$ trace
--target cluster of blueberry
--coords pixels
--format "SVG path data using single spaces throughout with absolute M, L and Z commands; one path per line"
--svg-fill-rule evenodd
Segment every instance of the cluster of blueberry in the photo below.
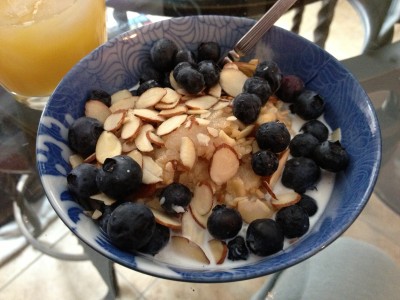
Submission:
M 293 75 L 283 75 L 274 61 L 266 61 L 258 64 L 253 76 L 245 81 L 242 92 L 233 99 L 232 104 L 233 115 L 244 124 L 251 124 L 256 121 L 262 107 L 273 94 L 289 104 L 291 111 L 307 121 L 301 129 L 301 132 L 292 139 L 286 126 L 280 122 L 266 122 L 257 127 L 254 136 L 260 149 L 251 155 L 251 163 L 254 173 L 263 177 L 271 176 L 278 168 L 280 153 L 289 147 L 292 158 L 287 161 L 282 176 L 282 184 L 302 195 L 298 203 L 280 209 L 276 214 L 275 219 L 257 219 L 249 224 L 244 238 L 238 234 L 242 227 L 243 221 L 238 210 L 222 205 L 215 205 L 207 221 L 207 229 L 214 238 L 221 240 L 228 240 L 228 258 L 232 260 L 248 259 L 249 251 L 257 255 L 264 256 L 275 253 L 283 248 L 284 238 L 297 238 L 306 233 L 309 227 L 309 217 L 315 214 L 318 208 L 315 200 L 304 194 L 306 190 L 315 187 L 321 175 L 321 168 L 334 172 L 342 171 L 348 165 L 348 155 L 339 142 L 327 141 L 329 132 L 327 127 L 317 119 L 324 112 L 324 101 L 316 92 L 305 89 L 301 79 Z M 89 209 L 99 208 L 103 213 L 99 221 L 101 227 L 115 245 L 126 251 L 138 251 L 155 255 L 167 244 L 170 238 L 170 229 L 156 222 L 154 215 L 146 205 L 123 200 L 129 195 L 135 194 L 142 185 L 142 169 L 136 161 L 125 154 L 105 159 L 104 164 L 99 168 L 93 164 L 83 163 L 73 169 L 67 176 L 69 190 L 83 207 Z M 176 82 L 190 94 L 196 94 L 215 85 L 219 79 L 220 70 L 217 63 L 220 57 L 220 46 L 215 43 L 202 43 L 198 48 L 196 54 L 188 50 L 179 50 L 175 43 L 167 39 L 159 39 L 150 50 L 150 57 L 154 64 L 143 73 L 138 89 L 132 93 L 140 95 L 150 88 L 170 86 L 168 74 L 172 73 Z M 103 129 L 102 124 L 94 118 L 83 117 L 75 121 L 69 130 L 68 138 L 71 149 L 86 158 L 95 152 L 96 143 Z M 174 214 L 180 210 L 185 211 L 193 196 L 189 188 L 179 183 L 171 183 L 159 193 L 160 206 L 168 213 Z M 114 205 L 101 207 L 88 199 L 99 191 L 118 201 Z M 89 98 L 99 100 L 110 106 L 110 95 L 102 91 L 92 91 Z

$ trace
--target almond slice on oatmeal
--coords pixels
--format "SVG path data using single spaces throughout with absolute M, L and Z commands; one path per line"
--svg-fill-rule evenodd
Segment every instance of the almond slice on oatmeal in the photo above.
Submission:
M 187 238 L 193 242 L 199 245 L 202 245 L 205 240 L 206 236 L 205 235 L 206 232 L 203 227 L 200 226 L 195 220 L 192 215 L 189 211 L 187 211 L 182 214 L 182 236 Z
M 134 139 L 139 133 L 142 122 L 140 118 L 133 115 L 134 116 L 130 116 L 127 122 L 126 121 L 122 127 L 121 134 L 121 138 L 124 139 Z
M 293 205 L 300 201 L 301 197 L 301 195 L 295 192 L 291 191 L 290 191 L 288 192 L 287 192 L 279 194 L 276 195 L 276 199 L 271 198 L 271 204 L 274 208 L 278 209 L 282 209 L 281 208 Z
M 111 198 L 105 194 L 103 193 L 100 193 L 90 196 L 91 199 L 103 202 L 105 205 L 109 206 L 115 203 L 116 201 L 116 200 Z
M 142 178 L 143 183 L 147 184 L 151 184 L 156 183 L 162 181 L 162 177 L 163 171 L 162 167 L 157 164 L 153 159 L 152 157 L 146 155 L 142 155 L 143 167 L 142 166 L 143 176 L 143 180 Z
M 200 182 L 195 186 L 192 199 L 189 205 L 190 205 L 191 209 L 197 211 L 200 215 L 204 216 L 210 212 L 213 206 L 213 190 L 209 182 Z
M 216 264 L 218 265 L 223 263 L 224 262 L 228 252 L 228 248 L 225 242 L 217 239 L 213 239 L 208 242 L 208 244 L 209 248 L 212 255 Z
M 197 156 L 196 154 L 196 150 L 195 146 L 193 142 L 189 137 L 185 136 L 184 135 L 181 139 L 180 152 L 179 150 L 180 159 L 183 165 L 189 169 L 190 170 L 192 169 L 196 161 Z
M 97 161 L 103 164 L 106 158 L 116 156 L 121 154 L 122 152 L 122 146 L 120 141 L 112 132 L 104 131 L 103 131 L 100 136 L 97 142 L 95 152 Z
M 156 134 L 160 136 L 166 135 L 167 134 L 173 131 L 182 125 L 185 121 L 187 119 L 187 115 L 185 114 L 180 115 L 174 116 L 166 120 L 159 125 L 156 131 Z
M 181 230 L 182 226 L 181 220 L 178 218 L 174 216 L 168 214 L 163 211 L 156 209 L 150 207 L 151 211 L 152 211 L 155 218 L 156 222 L 173 230 Z
M 124 122 L 125 117 L 126 115 L 126 111 L 119 111 L 109 115 L 104 122 L 103 127 L 104 130 L 107 131 L 114 132 L 118 130 L 122 125 Z
M 116 92 L 111 95 L 111 104 L 113 104 L 122 99 L 128 98 L 132 97 L 132 95 L 130 91 L 126 89 L 123 89 Z
M 157 146 L 162 147 L 164 144 L 164 140 L 159 136 L 152 131 L 147 131 L 146 134 L 147 137 L 151 143 L 157 145 Z
M 156 109 L 161 111 L 162 110 L 166 110 L 175 108 L 180 103 L 179 99 L 178 101 L 171 103 L 165 103 L 161 102 L 161 101 L 157 103 L 154 107 Z
M 72 168 L 74 168 L 83 163 L 84 161 L 84 159 L 79 155 L 77 154 L 73 154 L 69 156 L 69 162 Z
M 239 169 L 239 160 L 237 154 L 233 148 L 227 144 L 220 144 L 216 149 L 212 157 L 209 170 L 209 174 L 211 178 L 217 185 L 221 185 L 225 183 L 235 175 Z
M 126 155 L 130 157 L 136 161 L 142 169 L 143 167 L 143 156 L 141 152 L 137 150 L 133 150 L 126 154 Z
M 165 118 L 159 116 L 159 112 L 155 110 L 145 108 L 139 109 L 136 108 L 132 110 L 132 113 L 143 120 L 152 123 L 160 123 L 165 121 Z
M 228 68 L 223 68 L 220 73 L 220 78 L 219 82 L 223 90 L 229 95 L 235 97 L 242 92 L 243 88 L 245 82 L 248 78 L 244 73 L 239 70 Z
M 259 199 L 249 199 L 246 197 L 241 197 L 241 198 L 237 203 L 237 209 L 245 222 L 247 223 L 251 223 L 253 221 L 257 219 L 266 218 L 270 218 L 273 216 L 274 212 L 266 203 Z
M 104 122 L 111 113 L 109 107 L 102 102 L 98 100 L 90 100 L 86 102 L 85 107 L 85 116 L 88 117 L 94 118 L 96 119 L 103 124 L 104 124 Z
M 189 107 L 191 109 L 208 110 L 210 108 L 218 102 L 218 98 L 208 95 L 203 95 L 205 96 L 200 96 L 192 99 L 185 102 L 185 105 Z
M 153 150 L 154 149 L 150 141 L 147 136 L 147 132 L 149 131 L 153 131 L 154 129 L 154 127 L 150 124 L 144 124 L 140 129 L 140 131 L 134 141 L 137 148 L 138 149 L 143 152 L 149 152 Z
M 220 84 L 218 83 L 213 86 L 209 88 L 208 93 L 208 94 L 217 98 L 220 98 L 222 93 L 222 88 Z
M 207 257 L 203 250 L 200 246 L 186 238 L 181 236 L 171 236 L 170 243 L 171 248 L 173 252 L 180 257 L 184 257 L 198 262 L 205 265 L 209 265 L 210 261 Z
M 159 113 L 159 115 L 166 118 L 169 118 L 174 116 L 183 114 L 187 112 L 188 111 L 187 107 L 183 105 L 179 105 L 179 106 L 174 107 L 176 108 L 161 110 Z
M 136 102 L 138 98 L 137 96 L 130 96 L 132 97 L 125 98 L 117 101 L 110 106 L 110 108 L 111 112 L 115 112 L 121 110 L 126 110 L 130 109 L 134 107 Z
M 287 149 L 280 153 L 279 158 L 279 162 L 277 170 L 268 178 L 268 182 L 271 188 L 273 188 L 279 180 L 280 179 L 285 165 L 290 153 L 290 151 L 291 150 Z
M 137 149 L 137 147 L 134 141 L 127 140 L 123 140 L 121 141 L 122 145 L 122 151 L 123 153 L 127 153 Z
M 229 106 L 230 104 L 229 102 L 225 101 L 220 101 L 214 105 L 211 109 L 215 111 L 215 110 L 219 110 L 224 109 L 224 108 Z
M 152 107 L 159 102 L 160 102 L 163 97 L 167 94 L 167 90 L 163 88 L 159 87 L 154 87 L 147 90 L 140 95 L 137 101 L 136 100 L 135 108 L 140 109 L 142 109 Z
M 175 103 L 179 101 L 181 97 L 181 95 L 175 91 L 175 90 L 168 87 L 165 87 L 166 93 L 162 99 L 159 101 L 165 104 L 170 104 Z

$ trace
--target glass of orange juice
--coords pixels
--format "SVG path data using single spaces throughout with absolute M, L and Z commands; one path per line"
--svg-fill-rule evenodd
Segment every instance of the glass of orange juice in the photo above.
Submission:
M 68 72 L 71 67 L 92 50 L 106 41 L 106 9 L 104 0 L 0 0 L 0 83 L 6 90 L 14 95 L 17 100 L 33 108 L 42 109 L 50 95 L 64 75 Z

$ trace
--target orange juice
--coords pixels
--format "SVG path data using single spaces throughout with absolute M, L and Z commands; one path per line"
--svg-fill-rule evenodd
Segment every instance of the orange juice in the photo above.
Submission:
M 106 40 L 105 11 L 105 0 L 0 0 L 0 84 L 19 98 L 24 97 L 34 97 L 49 96 L 55 88 L 58 83 L 71 67 L 87 54 Z

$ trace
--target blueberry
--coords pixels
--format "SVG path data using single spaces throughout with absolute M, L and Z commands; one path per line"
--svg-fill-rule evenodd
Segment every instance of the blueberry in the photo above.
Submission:
M 68 190 L 72 193 L 75 198 L 84 200 L 95 194 L 99 192 L 96 182 L 96 177 L 98 170 L 96 166 L 92 164 L 87 163 L 83 163 L 71 170 L 71 171 L 67 176 L 67 186 Z
M 279 162 L 277 155 L 271 151 L 267 150 L 261 150 L 252 154 L 251 161 L 252 168 L 255 174 L 259 175 L 260 176 L 269 176 L 271 175 L 277 170 Z
M 176 54 L 178 51 L 178 47 L 174 42 L 169 39 L 165 38 L 161 38 L 154 43 L 150 50 L 150 56 L 154 66 L 157 70 L 162 71 L 170 71 L 174 67 Z
M 256 94 L 260 99 L 262 103 L 262 105 L 264 105 L 272 94 L 271 88 L 268 82 L 264 79 L 260 77 L 249 77 L 245 82 L 243 88 L 243 92 L 254 94 Z
M 96 177 L 97 185 L 101 192 L 116 200 L 121 200 L 138 190 L 142 183 L 142 177 L 143 175 L 142 170 L 138 163 L 130 157 L 126 155 L 120 155 L 105 159 L 103 166 L 99 170 Z
M 309 158 L 303 157 L 297 157 L 289 159 L 286 163 L 283 171 L 281 181 L 283 185 L 294 190 L 298 193 L 302 194 L 308 189 L 313 188 L 319 180 L 321 175 L 321 171 L 317 164 L 313 160 Z
M 276 215 L 276 222 L 282 226 L 284 236 L 288 238 L 295 238 L 300 237 L 308 231 L 309 227 L 309 217 L 306 211 L 301 207 L 297 205 L 290 205 L 292 206 L 285 207 L 279 210 Z
M 269 150 L 275 153 L 279 153 L 287 148 L 290 142 L 290 134 L 284 123 L 278 122 L 267 122 L 260 125 L 256 131 L 255 135 L 257 143 L 260 148 L 265 150 Z
M 304 90 L 297 98 L 294 103 L 290 107 L 291 111 L 296 114 L 304 120 L 308 120 L 315 119 L 322 115 L 325 107 L 325 103 L 323 99 L 317 92 L 309 90 Z
M 205 82 L 203 74 L 199 72 L 199 71 L 192 67 L 185 67 L 180 69 L 175 78 L 175 74 L 174 77 L 178 84 L 184 88 L 187 92 L 194 95 L 200 93 L 205 87 Z
M 218 205 L 213 208 L 212 212 L 207 221 L 207 228 L 210 234 L 215 238 L 221 240 L 229 239 L 235 237 L 239 232 L 242 226 L 242 219 L 240 213 L 236 210 L 232 208 L 229 208 L 224 205 Z
M 106 205 L 102 210 L 102 214 L 98 220 L 97 219 L 100 229 L 105 233 L 107 233 L 107 230 L 108 222 L 114 209 L 120 204 L 119 202 L 115 202 L 114 205 Z M 115 203 L 118 203 L 118 205 L 115 205 Z
M 144 253 L 149 254 L 154 256 L 156 254 L 162 249 L 166 246 L 169 241 L 170 237 L 170 229 L 167 227 L 157 223 L 153 234 L 149 242 L 139 249 L 138 251 Z
M 303 208 L 307 213 L 309 217 L 314 216 L 318 209 L 318 206 L 316 200 L 310 196 L 307 195 L 302 193 L 300 201 L 295 204 Z
M 316 137 L 319 141 L 320 142 L 326 141 L 329 135 L 329 130 L 325 124 L 318 120 L 314 119 L 313 120 L 307 121 L 300 129 L 302 132 L 311 134 Z
M 235 238 L 228 242 L 228 259 L 233 261 L 240 260 L 247 260 L 247 259 L 249 255 L 249 250 L 248 250 L 246 245 L 245 240 L 242 236 L 236 236 Z
M 151 239 L 156 227 L 155 217 L 150 209 L 143 204 L 139 203 L 126 202 L 120 205 L 112 212 L 107 225 L 107 234 L 112 243 L 121 249 L 127 251 L 135 251 L 145 246 Z
M 257 95 L 248 93 L 241 93 L 235 97 L 233 101 L 233 115 L 243 123 L 246 124 L 250 124 L 256 121 L 259 115 L 261 107 L 261 100 Z
M 305 87 L 304 83 L 302 79 L 295 75 L 287 75 L 282 77 L 281 84 L 279 88 L 276 92 L 276 96 L 284 102 L 291 103 L 295 101 L 299 94 L 303 91 Z
M 140 75 L 139 83 L 141 84 L 145 82 L 150 80 L 154 80 L 161 83 L 164 79 L 164 72 L 159 71 L 154 68 L 151 64 L 148 64 L 141 70 Z
M 95 152 L 97 141 L 99 137 L 103 131 L 103 127 L 101 123 L 97 120 L 93 118 L 87 117 L 80 117 L 74 121 L 69 129 L 68 134 L 68 139 L 69 145 L 73 151 L 79 154 L 85 158 L 89 156 Z
M 164 210 L 170 213 L 181 213 L 186 211 L 188 205 L 189 205 L 193 195 L 189 188 L 182 184 L 178 183 L 171 183 L 163 189 L 160 195 L 160 204 Z
M 294 136 L 289 145 L 290 152 L 293 157 L 298 157 L 302 156 L 307 157 L 311 157 L 315 147 L 319 144 L 319 140 L 314 136 L 308 133 L 302 133 L 295 136 Z
M 205 61 L 200 61 L 198 64 L 198 71 L 203 75 L 206 87 L 211 87 L 215 85 L 219 82 L 220 73 L 220 69 L 219 68 L 213 61 L 209 60 L 203 60 Z
M 181 62 L 177 64 L 176 64 L 173 70 L 173 76 L 175 79 L 177 78 L 180 71 L 185 68 L 193 68 L 197 67 L 197 64 L 195 64 L 195 65 L 188 62 Z
M 92 90 L 88 98 L 90 100 L 98 100 L 104 103 L 105 105 L 110 106 L 111 104 L 111 95 L 107 92 L 103 90 Z
M 157 81 L 153 79 L 150 79 L 140 84 L 137 90 L 137 95 L 139 96 L 149 89 L 155 87 L 161 87 L 161 84 Z
M 339 141 L 334 142 L 330 141 L 325 141 L 317 146 L 314 150 L 312 157 L 319 166 L 324 169 L 333 172 L 339 172 L 345 169 L 349 162 L 349 158 L 348 154 Z
M 269 84 L 273 93 L 277 91 L 280 86 L 282 77 L 282 74 L 277 63 L 273 61 L 263 61 L 258 64 L 255 71 L 254 76 L 264 78 Z
M 198 62 L 205 60 L 211 60 L 216 63 L 219 61 L 220 55 L 221 50 L 219 44 L 215 42 L 203 42 L 198 46 L 197 51 L 197 58 Z
M 182 62 L 187 62 L 194 65 L 196 64 L 196 59 L 194 53 L 191 51 L 186 49 L 182 49 L 178 51 L 175 56 L 175 62 L 174 60 L 175 65 L 176 65 Z
M 246 243 L 251 252 L 257 255 L 262 256 L 267 256 L 275 253 L 283 249 L 284 239 L 283 231 L 280 225 L 271 219 L 256 219 L 250 223 L 247 229 L 246 236 Z

